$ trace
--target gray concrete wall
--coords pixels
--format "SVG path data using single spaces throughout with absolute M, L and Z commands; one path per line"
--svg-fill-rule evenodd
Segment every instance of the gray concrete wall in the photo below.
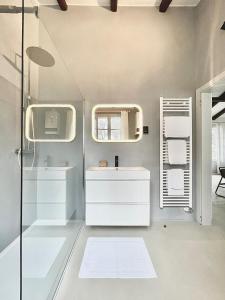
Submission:
M 0 238 L 0 252 L 19 235 L 20 227 L 20 171 L 16 156 L 14 152 L 16 148 L 20 148 L 20 90 L 4 78 L 0 76 L 0 89 L 1 93 L 0 98 L 0 109 L 1 113 L 0 124 Z
M 20 148 L 20 95 L 21 79 L 20 72 L 16 68 L 20 69 L 19 60 L 18 64 L 13 67 L 10 61 L 14 62 L 16 53 L 20 54 L 21 44 L 21 17 L 17 16 L 12 16 L 10 21 L 7 14 L 0 14 L 0 25 L 2 32 L 0 42 L 0 111 L 1 115 L 0 120 L 0 252 L 19 235 L 20 225 L 20 171 L 16 156 L 14 152 L 16 148 Z
M 196 62 L 196 87 L 198 88 L 208 82 L 213 78 L 219 74 L 225 71 L 225 31 L 220 30 L 222 25 L 225 20 L 225 0 L 201 0 L 200 4 L 196 9 L 196 55 L 197 59 Z
M 191 218 L 178 208 L 159 209 L 159 96 L 170 97 L 184 97 L 195 96 L 195 8 L 171 8 L 167 14 L 160 14 L 156 8 L 129 8 L 121 7 L 116 14 L 112 14 L 108 9 L 99 7 L 72 7 L 64 14 L 52 8 L 42 7 L 41 12 L 41 18 L 65 63 L 69 71 L 75 79 L 86 101 L 85 108 L 85 153 L 86 167 L 98 164 L 99 159 L 106 159 L 113 165 L 114 155 L 119 155 L 121 166 L 137 166 L 142 165 L 151 170 L 151 193 L 152 215 L 153 219 L 180 219 L 185 220 Z M 142 106 L 144 113 L 144 124 L 149 126 L 149 135 L 144 136 L 141 142 L 133 144 L 104 144 L 94 142 L 91 136 L 91 108 L 98 103 L 136 103 Z
M 21 29 L 22 23 L 21 14 L 0 14 L 0 21 L 1 33 L 0 46 L 0 110 L 1 114 L 0 121 L 0 251 L 13 241 L 20 234 L 20 186 L 21 174 L 15 150 L 20 148 L 21 128 L 21 71 L 21 52 L 22 34 Z M 24 42 L 25 48 L 33 44 L 34 45 L 38 39 L 38 20 L 34 15 L 26 14 L 25 19 L 25 38 Z M 32 66 L 31 90 L 32 96 L 36 96 L 35 92 L 38 73 L 36 67 Z M 27 91 L 28 85 L 28 60 L 25 55 L 25 71 L 24 75 L 25 85 L 25 91 Z M 30 161 L 29 157 L 24 157 L 25 165 L 30 166 Z M 34 199 L 37 196 L 33 194 Z

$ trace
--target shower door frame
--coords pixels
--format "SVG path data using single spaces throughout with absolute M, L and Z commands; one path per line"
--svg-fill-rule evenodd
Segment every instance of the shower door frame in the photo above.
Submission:
M 24 141 L 23 137 L 24 133 L 24 108 L 23 110 L 24 104 L 24 36 L 25 38 L 24 31 L 25 27 L 24 29 L 25 18 L 24 14 L 25 0 L 21 0 L 22 13 L 21 14 L 21 26 L 22 24 L 21 31 L 21 99 L 20 130 L 21 137 L 20 142 L 20 150 L 21 148 L 20 157 L 20 280 L 20 290 L 19 292 L 20 296 L 20 300 L 22 300 L 23 292 L 22 285 L 23 287 L 23 271 L 22 267 L 23 251 L 22 235 L 23 231 L 23 147 Z

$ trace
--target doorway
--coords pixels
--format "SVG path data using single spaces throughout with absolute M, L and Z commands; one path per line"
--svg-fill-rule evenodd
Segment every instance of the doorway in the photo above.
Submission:
M 224 198 L 216 196 L 215 193 L 216 188 L 221 177 L 220 176 L 219 168 L 225 165 L 225 160 L 223 163 L 223 154 L 224 148 L 223 139 L 223 129 L 225 135 L 225 99 L 224 95 L 225 89 L 225 71 L 205 85 L 197 90 L 196 97 L 196 117 L 197 157 L 196 172 L 197 176 L 196 203 L 196 218 L 199 223 L 203 225 L 208 225 L 215 224 L 220 217 L 221 214 L 224 210 L 224 220 L 225 218 L 225 207 L 220 207 L 225 203 Z M 223 192 L 225 196 L 225 189 Z M 219 188 L 220 192 L 221 192 L 221 188 Z
M 225 87 L 221 86 L 221 88 L 213 94 L 212 101 L 212 206 L 213 224 L 225 225 L 225 184 L 224 186 L 225 181 L 224 177 L 225 173 Z

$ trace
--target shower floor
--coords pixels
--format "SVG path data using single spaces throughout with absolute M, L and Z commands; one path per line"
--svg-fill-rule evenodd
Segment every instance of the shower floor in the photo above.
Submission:
M 23 254 L 22 258 L 23 280 L 23 300 L 45 300 L 51 298 L 54 294 L 74 243 L 79 233 L 82 226 L 82 221 L 71 221 L 63 226 L 51 225 L 53 226 L 39 225 L 33 225 L 26 230 L 23 234 Z M 0 299 L 9 300 L 19 300 L 20 268 L 19 259 L 20 261 L 20 239 L 18 238 L 0 253 Z

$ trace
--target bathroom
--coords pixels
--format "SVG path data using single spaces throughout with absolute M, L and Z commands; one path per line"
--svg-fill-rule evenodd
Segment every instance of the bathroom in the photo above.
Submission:
M 223 0 L 175 0 L 171 1 L 145 0 L 120 0 L 116 1 L 76 0 L 67 1 L 2 0 L 0 7 L 0 20 L 2 35 L 0 39 L 1 86 L 0 183 L 1 190 L 0 213 L 0 298 L 5 300 L 120 299 L 176 299 L 198 299 L 225 299 L 224 272 L 225 223 L 217 223 L 212 212 L 212 201 L 211 170 L 203 158 L 208 157 L 211 164 L 210 136 L 211 126 L 212 93 L 220 87 L 220 95 L 225 91 L 225 31 L 221 29 L 225 19 L 225 4 Z M 190 133 L 188 197 L 185 201 L 168 207 L 162 196 L 162 156 L 163 100 L 169 99 L 188 106 L 188 116 L 192 118 Z M 152 278 L 136 277 L 108 277 L 106 268 L 100 278 L 93 277 L 81 278 L 81 269 L 89 238 L 132 238 L 144 241 L 154 272 Z M 95 126 L 96 110 L 99 106 L 104 117 L 109 110 L 111 116 L 119 111 L 139 110 L 138 131 L 134 138 L 106 142 L 98 139 Z M 117 206 L 111 207 L 110 213 L 100 211 L 94 221 L 88 218 L 87 204 L 89 197 L 96 203 L 101 192 L 119 202 L 120 193 L 125 193 L 130 202 L 136 191 L 146 190 L 143 196 L 147 208 L 139 211 L 138 205 L 129 224 L 127 214 L 128 205 L 124 208 L 121 203 L 113 219 L 111 213 Z M 103 186 L 107 176 L 122 176 L 116 179 L 121 184 L 111 189 L 108 195 Z M 92 181 L 100 186 L 92 190 L 87 186 Z M 168 6 L 166 12 L 160 12 L 160 4 Z M 145 177 L 128 179 L 131 173 Z M 123 183 L 130 180 L 131 184 L 123 188 Z M 209 139 L 204 139 L 206 131 L 207 124 Z M 112 134 L 106 125 L 107 135 Z M 201 98 L 208 96 L 205 102 Z M 136 214 L 138 221 L 133 221 Z M 176 279 L 177 287 L 173 286 Z

